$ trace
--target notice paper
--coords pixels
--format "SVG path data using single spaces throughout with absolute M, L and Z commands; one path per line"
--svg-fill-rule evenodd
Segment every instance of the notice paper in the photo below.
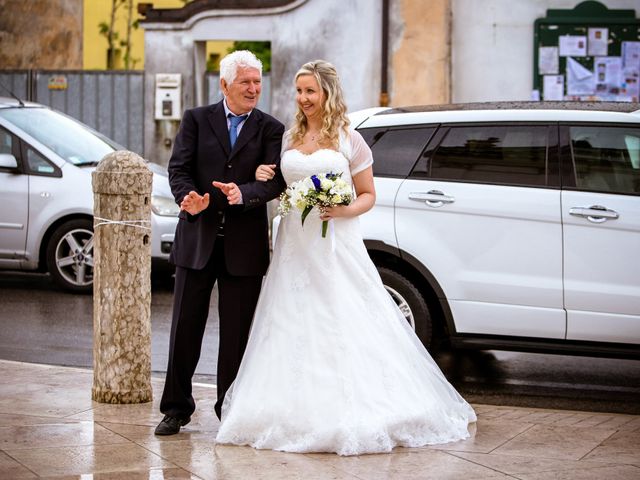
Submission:
M 623 64 L 624 68 L 640 68 L 640 42 L 634 41 L 622 41 L 622 52 Z
M 579 36 L 565 35 L 559 37 L 559 56 L 566 56 L 579 57 L 586 56 L 587 50 L 587 36 Z
M 559 101 L 563 100 L 564 84 L 564 75 L 544 75 L 543 80 L 543 97 L 545 101 Z
M 588 56 L 606 56 L 608 53 L 608 28 L 588 28 Z
M 620 89 L 622 80 L 622 57 L 599 57 L 595 59 L 594 66 L 596 81 L 596 94 L 599 99 L 615 101 L 620 93 Z
M 578 95 L 582 96 L 587 95 L 593 95 L 595 92 L 595 77 L 593 72 L 583 66 L 574 59 L 569 57 L 567 60 L 566 72 L 567 78 L 567 95 Z
M 539 47 L 538 62 L 538 72 L 540 75 L 555 74 L 559 74 L 559 62 L 558 47 Z

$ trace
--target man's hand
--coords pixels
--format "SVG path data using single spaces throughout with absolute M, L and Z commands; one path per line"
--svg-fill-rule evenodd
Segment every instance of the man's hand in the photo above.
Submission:
M 238 186 L 233 182 L 229 183 L 223 183 L 215 181 L 211 183 L 215 187 L 220 189 L 227 197 L 228 203 L 231 205 L 236 205 L 242 203 L 242 195 L 240 190 Z
M 205 192 L 204 196 L 199 195 L 196 191 L 190 191 L 188 195 L 185 196 L 180 205 L 180 209 L 186 211 L 192 215 L 196 215 L 208 207 L 209 203 L 209 194 Z
M 259 165 L 255 173 L 256 180 L 265 182 L 272 179 L 275 175 L 275 171 L 276 165 L 274 164 L 263 164 Z

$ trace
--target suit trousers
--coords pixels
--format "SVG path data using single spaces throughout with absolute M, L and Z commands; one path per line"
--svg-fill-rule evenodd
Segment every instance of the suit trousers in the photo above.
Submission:
M 200 355 L 203 337 L 208 315 L 212 290 L 217 280 L 219 297 L 218 303 L 219 323 L 219 348 L 217 368 L 217 402 L 215 406 L 216 415 L 220 418 L 222 404 L 225 394 L 235 379 L 247 344 L 252 320 L 262 284 L 263 276 L 234 276 L 228 273 L 225 263 L 224 237 L 218 236 L 216 240 L 211 258 L 203 270 L 176 267 L 172 324 L 167 372 L 165 384 L 160 406 L 161 413 L 175 417 L 188 418 L 195 411 L 195 403 L 192 393 L 192 380 Z

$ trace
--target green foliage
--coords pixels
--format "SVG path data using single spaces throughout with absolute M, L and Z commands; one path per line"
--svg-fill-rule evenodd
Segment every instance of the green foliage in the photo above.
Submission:
M 105 37 L 107 41 L 107 69 L 111 70 L 115 69 L 116 57 L 122 53 L 122 49 L 117 47 L 117 45 L 124 48 L 125 53 L 123 58 L 125 65 L 125 69 L 134 68 L 136 63 L 141 59 L 135 59 L 130 57 L 131 43 L 131 30 L 139 29 L 139 19 L 133 19 L 133 0 L 111 0 L 110 22 L 105 21 L 98 23 L 99 34 Z M 125 39 L 120 39 L 119 32 L 115 30 L 116 16 L 118 9 L 123 6 L 127 7 L 127 22 L 130 26 L 125 33 Z
M 263 65 L 263 72 L 270 72 L 271 66 L 271 49 L 269 41 L 234 41 L 233 46 L 227 51 L 230 53 L 236 50 L 249 50 L 255 54 L 258 59 L 260 59 Z

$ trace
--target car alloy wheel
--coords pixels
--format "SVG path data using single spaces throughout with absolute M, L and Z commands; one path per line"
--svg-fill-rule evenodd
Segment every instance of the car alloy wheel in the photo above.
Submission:
M 387 285 L 383 285 L 392 298 L 404 316 L 407 321 L 411 326 L 414 331 L 415 329 L 415 319 L 413 313 L 409 304 L 399 292 Z
M 51 237 L 47 251 L 47 262 L 49 271 L 55 281 L 65 289 L 77 292 L 88 292 L 92 290 L 94 275 L 93 240 L 92 221 L 80 219 L 67 222 L 60 226 Z
M 414 330 L 425 347 L 429 349 L 432 339 L 432 321 L 429 309 L 425 300 L 421 292 L 408 278 L 394 270 L 389 268 L 380 266 L 378 270 L 385 288 L 392 298 L 409 324 Z

